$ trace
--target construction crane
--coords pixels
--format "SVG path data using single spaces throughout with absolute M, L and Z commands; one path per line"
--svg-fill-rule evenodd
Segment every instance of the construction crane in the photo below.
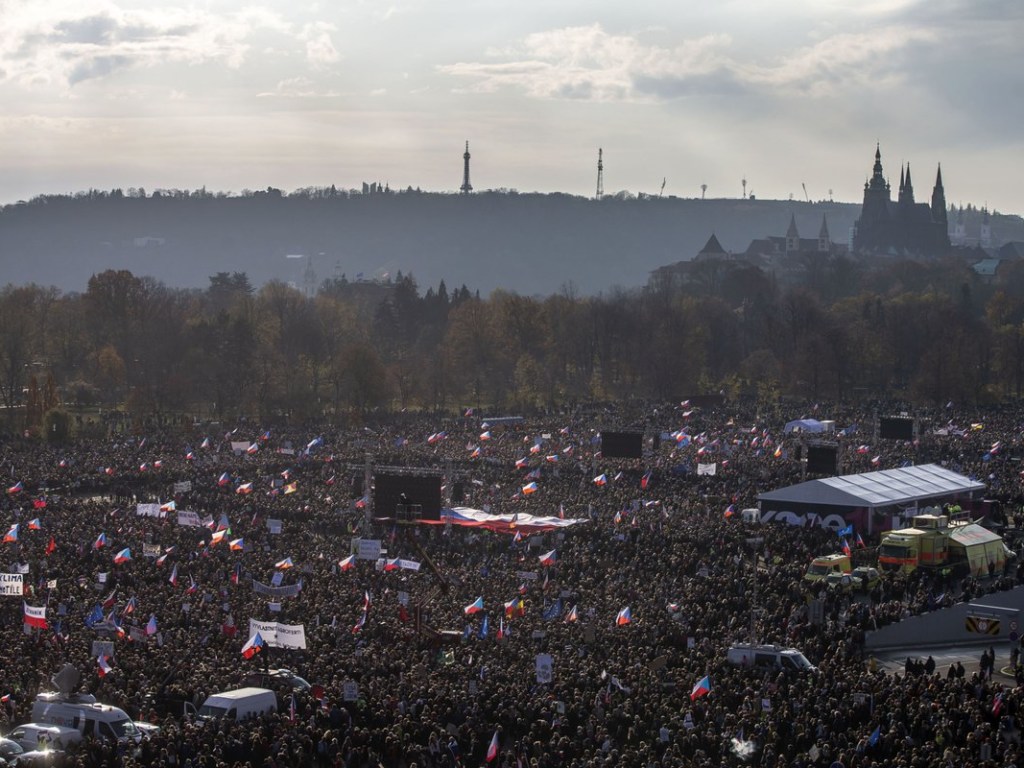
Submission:
M 810 202 L 809 196 L 807 191 L 806 184 L 802 182 L 802 186 L 805 196 L 805 200 L 806 202 Z
M 660 189 L 659 194 L 659 198 L 663 196 L 663 194 L 666 184 L 667 178 L 663 176 L 663 180 Z

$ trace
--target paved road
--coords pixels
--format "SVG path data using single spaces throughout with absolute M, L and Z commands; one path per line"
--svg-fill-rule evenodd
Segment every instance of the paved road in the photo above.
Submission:
M 945 677 L 950 666 L 959 661 L 963 664 L 967 677 L 979 670 L 981 655 L 989 646 L 973 646 L 969 647 L 954 647 L 934 648 L 917 651 L 909 649 L 885 651 L 874 654 L 880 668 L 891 674 L 897 673 L 903 674 L 907 657 L 925 659 L 931 654 L 936 663 L 936 672 Z M 995 679 L 1007 682 L 1014 682 L 1014 677 L 1008 673 L 1010 662 L 1010 645 L 1006 642 L 994 645 L 996 656 L 996 668 Z

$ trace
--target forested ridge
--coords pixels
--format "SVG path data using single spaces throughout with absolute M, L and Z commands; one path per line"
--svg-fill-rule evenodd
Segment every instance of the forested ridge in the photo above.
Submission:
M 256 289 L 244 273 L 215 273 L 205 289 L 178 289 L 121 269 L 96 273 L 81 294 L 35 285 L 9 285 L 0 292 L 0 394 L 10 427 L 39 422 L 43 409 L 54 405 L 124 407 L 137 414 L 191 414 L 225 419 L 246 415 L 268 420 L 352 419 L 373 409 L 450 409 L 471 406 L 519 409 L 628 398 L 674 399 L 701 393 L 767 398 L 790 395 L 817 400 L 896 396 L 923 403 L 994 402 L 1019 398 L 1024 384 L 1024 263 L 1010 265 L 997 285 L 987 284 L 962 260 L 923 263 L 897 260 L 869 270 L 853 260 L 832 260 L 812 286 L 780 289 L 770 276 L 755 268 L 732 269 L 703 282 L 699 269 L 687 284 L 653 280 L 643 288 L 581 297 L 569 285 L 542 298 L 499 290 L 483 296 L 468 287 L 422 286 L 408 273 L 385 281 L 325 280 L 312 296 L 274 280 Z

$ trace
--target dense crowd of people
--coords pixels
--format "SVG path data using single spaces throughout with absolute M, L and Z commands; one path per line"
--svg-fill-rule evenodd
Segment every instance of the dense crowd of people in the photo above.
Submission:
M 66 766 L 320 766 L 426 768 L 461 765 L 530 766 L 942 766 L 1022 764 L 1016 724 L 1024 690 L 1000 675 L 887 674 L 868 661 L 864 636 L 881 625 L 1020 581 L 1016 570 L 982 583 L 929 573 L 891 574 L 861 599 L 810 585 L 801 578 L 812 557 L 839 550 L 836 532 L 815 527 L 748 524 L 732 511 L 756 505 L 757 494 L 800 481 L 804 471 L 794 457 L 800 436 L 783 434 L 783 422 L 740 407 L 692 408 L 685 404 L 647 404 L 534 415 L 493 425 L 471 412 L 455 417 L 398 415 L 354 429 L 198 426 L 186 433 L 152 428 L 59 447 L 19 438 L 0 443 L 0 464 L 9 477 L 3 501 L 5 571 L 24 573 L 25 605 L 46 608 L 47 630 L 26 626 L 22 599 L 0 600 L 0 732 L 30 720 L 34 698 L 66 662 L 75 666 L 95 698 L 161 727 L 137 745 L 84 741 L 51 759 Z M 1022 412 L 1016 408 L 962 413 L 951 406 L 926 415 L 914 441 L 877 441 L 873 410 L 822 405 L 806 412 L 836 420 L 841 471 L 847 474 L 935 461 L 986 483 L 988 498 L 1001 500 L 996 522 L 1013 524 L 1021 505 Z M 446 500 L 495 514 L 539 515 L 580 522 L 527 536 L 457 525 L 418 525 L 366 520 L 374 499 L 362 481 L 370 465 L 438 470 Z M 239 723 L 195 721 L 182 704 L 200 705 L 212 693 L 239 687 L 247 672 L 287 666 L 315 685 L 282 700 L 278 713 Z M 733 667 L 725 662 L 729 645 L 750 639 L 752 623 L 757 642 L 797 647 L 818 669 L 810 673 Z M 270 647 L 245 659 L 250 619 L 304 626 L 305 649 Z M 642 430 L 648 435 L 642 460 L 607 457 L 601 454 L 600 430 Z M 386 569 L 373 559 L 345 562 L 357 537 L 381 540 L 386 557 L 420 562 L 420 569 Z M 253 587 L 274 582 L 302 586 L 294 596 L 269 597 Z M 114 639 L 105 674 L 92 649 L 97 639 Z M 824 600 L 824 623 L 811 622 L 808 598 Z M 165 505 L 159 516 L 138 515 L 139 503 Z M 538 670 L 538 655 L 551 657 L 550 682 Z M 195 512 L 201 526 L 178 524 L 185 511 Z M 418 631 L 417 618 L 446 634 Z M 876 542 L 865 532 L 864 563 Z M 466 613 L 480 597 L 484 609 Z

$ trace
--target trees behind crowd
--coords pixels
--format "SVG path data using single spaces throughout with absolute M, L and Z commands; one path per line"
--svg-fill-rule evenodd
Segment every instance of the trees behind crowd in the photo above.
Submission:
M 684 284 L 654 279 L 643 289 L 580 297 L 570 285 L 547 297 L 527 297 L 499 290 L 484 298 L 463 287 L 450 293 L 444 283 L 422 292 L 411 275 L 373 281 L 329 279 L 312 296 L 278 281 L 254 288 L 244 273 L 216 273 L 206 290 L 179 290 L 123 270 L 95 274 L 81 295 L 35 285 L 7 286 L 0 293 L 0 404 L 6 412 L 5 428 L 40 425 L 45 408 L 27 408 L 31 392 L 55 386 L 65 407 L 125 408 L 134 415 L 187 414 L 209 418 L 344 419 L 373 410 L 442 409 L 471 405 L 518 410 L 633 397 L 671 399 L 701 392 L 772 399 L 781 394 L 818 400 L 897 395 L 920 402 L 995 402 L 1020 397 L 1024 380 L 1024 282 L 1011 275 L 997 287 L 981 283 L 964 263 L 895 263 L 867 275 L 847 261 L 842 282 L 822 278 L 821 286 L 783 289 L 761 270 L 735 268 L 704 285 L 699 270 Z

